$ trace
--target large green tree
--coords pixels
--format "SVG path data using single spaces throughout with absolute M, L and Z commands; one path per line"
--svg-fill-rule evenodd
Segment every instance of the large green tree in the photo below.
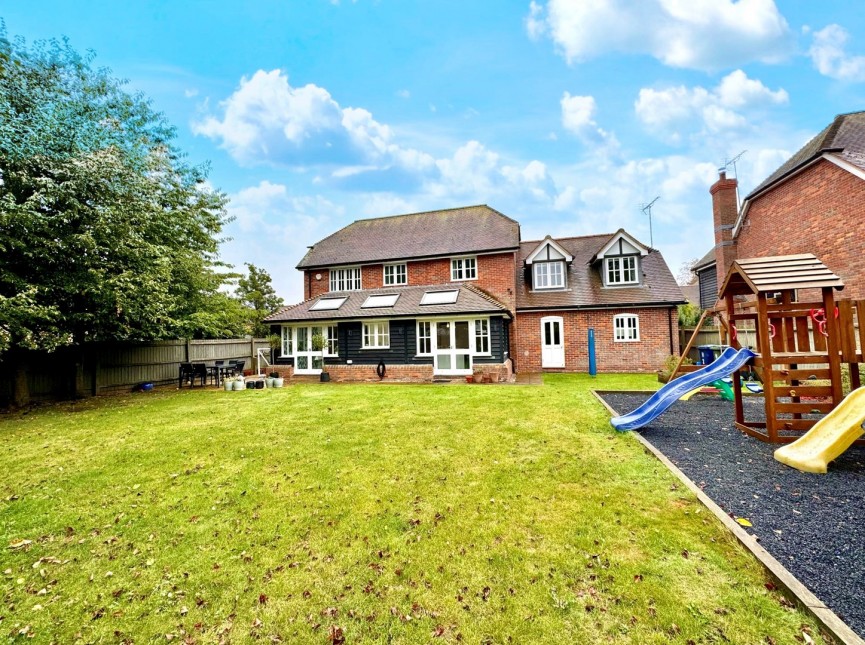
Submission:
M 263 337 L 270 334 L 269 326 L 263 323 L 263 318 L 283 305 L 283 299 L 277 295 L 272 285 L 271 277 L 267 271 L 252 264 L 246 263 L 248 274 L 239 278 L 235 292 L 240 302 L 250 310 L 250 328 L 249 333 L 256 337 Z
M 221 229 L 226 222 L 226 196 L 206 184 L 207 167 L 190 164 L 175 144 L 176 132 L 143 95 L 131 93 L 106 69 L 93 67 L 93 54 L 81 56 L 63 39 L 27 45 L 22 39 L 10 39 L 0 22 L 0 358 L 22 349 L 53 349 L 59 346 L 105 340 L 146 340 L 173 337 L 231 336 L 239 332 L 219 309 L 225 305 L 217 253 Z

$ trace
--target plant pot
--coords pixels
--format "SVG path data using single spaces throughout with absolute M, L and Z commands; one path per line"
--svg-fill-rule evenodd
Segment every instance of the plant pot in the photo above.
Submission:
M 235 381 L 233 387 L 235 392 L 236 391 L 240 391 L 245 390 L 245 383 L 242 381 Z
M 234 381 L 224 380 L 223 383 L 224 391 L 228 392 L 229 391 L 233 391 L 234 387 Z
M 254 382 L 254 388 L 257 390 L 261 389 L 265 389 L 265 381 L 263 380 L 258 380 Z
M 274 382 L 273 387 L 278 388 L 282 388 L 284 385 L 284 378 L 279 377 L 281 378 L 274 378 L 273 380 Z
M 474 383 L 482 383 L 485 376 L 481 373 L 477 373 L 473 374 L 472 379 Z
M 473 377 L 474 376 L 468 375 L 464 378 L 466 378 L 466 382 L 469 383 L 469 384 L 474 382 Z
M 274 384 L 275 378 L 271 377 L 268 377 L 265 379 L 266 383 L 266 387 L 269 388 L 273 388 Z
M 255 389 L 255 382 L 251 381 L 249 381 L 245 383 L 245 388 L 248 389 Z
M 320 382 L 329 382 L 330 380 L 330 376 L 328 372 L 321 372 L 320 375 Z

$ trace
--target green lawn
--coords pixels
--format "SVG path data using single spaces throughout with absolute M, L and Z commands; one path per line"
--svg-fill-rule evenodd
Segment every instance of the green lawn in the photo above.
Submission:
M 815 623 L 770 586 L 763 570 L 673 476 L 629 435 L 615 433 L 588 388 L 653 388 L 653 376 L 547 376 L 545 387 L 303 384 L 269 391 L 165 391 L 53 406 L 0 420 L 0 637 L 41 642 L 187 642 L 412 643 L 447 642 L 484 643 L 796 643 L 804 630 L 821 643 Z

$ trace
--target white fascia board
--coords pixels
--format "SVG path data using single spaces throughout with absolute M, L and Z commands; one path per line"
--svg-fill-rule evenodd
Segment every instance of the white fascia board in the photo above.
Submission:
M 551 246 L 564 257 L 566 262 L 570 264 L 573 260 L 573 257 L 560 245 L 548 235 L 542 240 L 531 254 L 526 258 L 525 263 L 527 265 L 531 265 L 535 259 L 547 245 Z
M 613 235 L 609 242 L 596 254 L 596 259 L 603 259 L 612 246 L 620 239 L 624 239 L 626 241 L 632 246 L 640 250 L 640 255 L 644 256 L 648 255 L 649 249 L 624 230 L 622 229 Z

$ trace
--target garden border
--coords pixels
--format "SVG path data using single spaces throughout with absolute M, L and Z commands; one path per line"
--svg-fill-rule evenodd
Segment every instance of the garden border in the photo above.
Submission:
M 659 450 L 638 432 L 631 432 L 643 446 L 668 468 L 733 534 L 744 547 L 749 550 L 780 584 L 836 639 L 845 645 L 865 645 L 865 641 L 861 638 L 843 621 L 750 535 L 726 513 L 688 477 Z M 591 390 L 592 394 L 611 415 L 619 417 L 619 413 L 604 401 L 601 395 L 606 390 Z M 644 394 L 649 397 L 654 392 L 646 391 L 615 391 L 615 393 Z

